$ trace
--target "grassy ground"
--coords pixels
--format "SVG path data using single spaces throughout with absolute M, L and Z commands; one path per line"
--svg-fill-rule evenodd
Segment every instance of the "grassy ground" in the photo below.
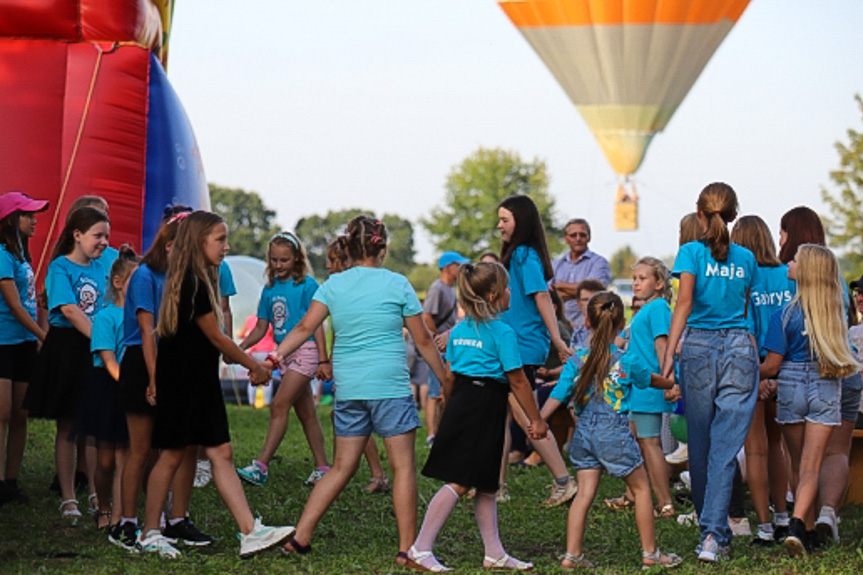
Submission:
M 32 422 L 21 483 L 31 497 L 30 505 L 6 505 L 0 509 L 0 573 L 72 572 L 103 573 L 139 573 L 192 571 L 203 573 L 245 572 L 256 573 L 395 573 L 396 531 L 388 495 L 367 495 L 363 490 L 369 476 L 365 465 L 325 517 L 317 531 L 312 555 L 285 557 L 275 551 L 244 561 L 239 560 L 235 525 L 212 484 L 193 494 L 192 515 L 198 526 L 218 538 L 213 549 L 188 551 L 177 561 L 131 555 L 109 544 L 103 535 L 97 533 L 87 516 L 75 527 L 68 527 L 57 510 L 59 497 L 47 489 L 53 472 L 53 428 L 49 422 Z M 767 572 L 774 573 L 831 572 L 863 573 L 863 508 L 853 507 L 842 510 L 842 544 L 805 561 L 788 559 L 781 547 L 764 550 L 750 546 L 748 537 L 734 540 L 733 560 L 717 568 L 699 565 L 692 551 L 698 539 L 695 528 L 678 526 L 674 520 L 657 520 L 657 536 L 661 548 L 681 554 L 686 561 L 679 572 Z M 557 557 L 564 549 L 567 507 L 543 510 L 540 505 L 550 476 L 544 468 L 511 472 L 509 486 L 513 501 L 500 507 L 501 537 L 507 549 L 513 556 L 534 561 L 540 573 L 559 573 Z M 309 490 L 301 485 L 312 467 L 301 428 L 293 418 L 287 436 L 271 468 L 270 483 L 264 488 L 247 487 L 246 491 L 253 511 L 271 524 L 293 524 L 298 519 Z M 605 572 L 635 572 L 640 566 L 638 539 L 632 512 L 611 512 L 599 503 L 592 508 L 586 538 L 586 554 Z M 472 517 L 472 506 L 464 501 L 458 506 L 440 536 L 435 550 L 440 560 L 464 573 L 481 572 L 482 544 Z M 266 410 L 229 407 L 237 463 L 244 464 L 255 455 L 263 442 L 268 416 Z M 420 518 L 439 484 L 420 477 Z M 604 477 L 599 497 L 619 495 L 622 481 Z M 331 434 L 329 407 L 320 408 L 326 435 Z M 418 459 L 422 463 L 428 454 L 418 433 Z

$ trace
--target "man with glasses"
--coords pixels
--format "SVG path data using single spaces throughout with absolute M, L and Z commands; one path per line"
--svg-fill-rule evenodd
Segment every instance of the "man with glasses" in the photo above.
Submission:
M 568 321 L 576 328 L 583 324 L 583 315 L 577 300 L 577 293 L 579 285 L 584 279 L 593 279 L 599 281 L 606 288 L 612 278 L 609 265 L 605 258 L 589 250 L 588 245 L 591 238 L 590 226 L 586 220 L 577 218 L 568 221 L 564 229 L 564 240 L 569 246 L 569 251 L 553 261 L 554 276 L 552 282 L 564 302 L 564 312 Z

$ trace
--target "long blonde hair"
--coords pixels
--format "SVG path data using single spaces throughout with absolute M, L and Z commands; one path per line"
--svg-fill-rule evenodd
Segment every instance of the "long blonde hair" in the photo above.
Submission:
M 305 278 L 309 270 L 309 264 L 306 251 L 299 239 L 294 233 L 287 231 L 282 231 L 275 234 L 271 239 L 268 245 L 266 264 L 266 273 L 268 280 L 267 287 L 272 287 L 276 281 L 276 272 L 271 263 L 271 257 L 272 247 L 276 245 L 290 248 L 294 259 L 294 263 L 289 273 L 289 277 L 293 279 L 295 284 L 301 283 Z
M 590 343 L 590 353 L 584 363 L 578 377 L 574 397 L 576 404 L 583 403 L 583 399 L 589 388 L 595 384 L 599 396 L 604 390 L 605 380 L 609 372 L 612 354 L 611 349 L 611 344 L 625 324 L 624 308 L 621 298 L 613 292 L 603 291 L 592 296 L 588 304 L 586 313 L 592 332 Z
M 796 256 L 797 293 L 792 303 L 799 303 L 804 314 L 805 328 L 809 340 L 810 350 L 819 363 L 819 371 L 822 377 L 833 378 L 847 377 L 860 369 L 860 365 L 855 358 L 848 343 L 848 329 L 845 321 L 844 298 L 844 291 L 840 281 L 838 262 L 832 252 L 825 247 L 813 244 L 802 244 L 798 249 Z
M 638 265 L 645 265 L 651 268 L 656 281 L 662 282 L 662 288 L 655 293 L 670 303 L 672 296 L 672 290 L 670 282 L 670 274 L 667 266 L 663 261 L 651 256 L 643 256 L 632 267 L 633 271 Z
M 179 318 L 179 313 L 182 285 L 187 274 L 192 274 L 195 283 L 194 294 L 200 289 L 205 289 L 219 325 L 223 325 L 223 317 L 219 297 L 218 266 L 209 265 L 205 260 L 203 249 L 205 240 L 214 227 L 224 223 L 224 219 L 216 214 L 204 211 L 195 211 L 181 221 L 169 257 L 165 288 L 157 324 L 157 334 L 161 337 L 175 335 L 179 322 L 192 318 Z
M 508 284 L 508 274 L 503 265 L 497 262 L 480 262 L 474 265 L 469 263 L 461 265 L 458 270 L 457 281 L 459 296 L 459 302 L 466 315 L 479 322 L 488 320 L 500 311 L 491 300 L 493 295 L 496 302 L 503 296 Z

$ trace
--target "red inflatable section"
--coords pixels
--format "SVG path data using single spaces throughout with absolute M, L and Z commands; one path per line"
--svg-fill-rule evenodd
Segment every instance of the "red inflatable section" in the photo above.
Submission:
M 150 27 L 157 26 L 158 13 L 149 0 L 2 0 L 0 8 L 0 36 L 38 38 L 76 42 L 100 42 L 104 41 L 121 42 L 139 42 Z

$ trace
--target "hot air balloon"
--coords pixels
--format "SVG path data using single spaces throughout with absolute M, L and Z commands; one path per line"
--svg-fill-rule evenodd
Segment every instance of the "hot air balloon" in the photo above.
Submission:
M 617 193 L 615 227 L 619 230 L 635 230 L 638 226 L 638 197 L 630 178 L 638 169 L 655 134 L 663 130 L 713 54 L 747 7 L 749 0 L 502 0 L 499 5 L 550 70 L 582 115 L 620 181 Z
M 210 205 L 201 159 L 192 128 L 164 70 L 173 0 L 3 0 L 0 9 L 0 193 L 17 190 L 50 202 L 50 209 L 41 217 L 37 236 L 31 244 L 34 270 L 46 272 L 50 248 L 62 228 L 69 205 L 80 195 L 93 194 L 105 197 L 111 206 L 112 246 L 128 243 L 140 251 L 148 247 L 158 228 L 163 208 L 170 203 L 181 203 L 204 209 Z

